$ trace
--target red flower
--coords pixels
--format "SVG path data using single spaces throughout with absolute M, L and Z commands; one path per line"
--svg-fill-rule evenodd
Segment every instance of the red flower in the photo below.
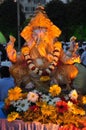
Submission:
M 4 109 L 5 107 L 5 110 L 9 110 L 10 106 L 11 105 L 5 105 Z
M 61 100 L 66 102 L 67 100 L 63 97 L 61 97 Z
M 84 120 L 80 119 L 80 121 L 79 121 L 85 128 L 86 130 L 86 117 L 84 117 Z
M 78 101 L 73 99 L 74 100 L 70 99 L 71 102 L 73 102 L 73 104 L 78 104 Z
M 78 128 L 75 126 L 71 124 L 69 125 L 65 125 L 60 127 L 59 130 L 80 130 L 80 128 Z
M 39 107 L 35 105 L 34 105 L 30 107 L 31 110 L 35 112 L 36 111 L 37 111 Z
M 56 103 L 56 105 L 58 112 L 63 113 L 68 110 L 68 106 L 66 102 L 64 101 L 60 101 Z
M 85 127 L 83 128 L 82 129 L 82 130 L 86 130 L 86 127 Z

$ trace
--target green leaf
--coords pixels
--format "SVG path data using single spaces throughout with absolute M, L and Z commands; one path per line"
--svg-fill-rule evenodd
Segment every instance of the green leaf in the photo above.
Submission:
M 5 37 L 2 33 L 1 31 L 0 34 L 0 44 L 6 44 L 7 42 Z

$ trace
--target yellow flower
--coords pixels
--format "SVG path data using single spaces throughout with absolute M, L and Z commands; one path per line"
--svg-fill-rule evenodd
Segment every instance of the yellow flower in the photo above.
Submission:
M 82 99 L 82 103 L 85 104 L 86 104 L 86 96 L 83 96 Z
M 73 102 L 69 101 L 68 100 L 68 104 L 67 102 L 69 108 L 72 108 L 73 106 Z
M 78 115 L 83 115 L 81 116 L 85 115 L 85 111 L 81 109 L 74 109 L 73 114 Z
M 21 50 L 21 53 L 24 55 L 29 54 L 29 50 L 30 51 L 28 46 L 24 46 Z
M 17 112 L 10 112 L 12 113 L 8 115 L 7 119 L 9 122 L 13 121 L 20 116 L 19 115 Z
M 22 95 L 21 90 L 22 92 L 21 88 L 17 87 L 13 88 L 8 91 L 8 98 L 10 101 L 15 100 L 17 100 L 22 97 Z
M 50 92 L 52 96 L 56 96 L 60 94 L 61 90 L 61 88 L 57 85 L 52 85 L 50 88 L 49 92 Z
M 36 102 L 36 105 L 40 107 L 44 105 L 47 105 L 47 102 L 46 101 L 42 102 L 44 101 L 40 101 Z
M 85 115 L 85 111 L 82 109 L 78 109 L 78 114 L 81 114 L 79 115 L 84 116 Z
M 81 115 L 81 116 L 85 115 L 85 111 L 81 108 L 80 108 L 75 105 L 73 105 L 71 109 L 71 112 L 75 115 Z
M 40 81 L 46 81 L 50 80 L 50 77 L 48 76 L 41 76 L 40 79 Z
M 46 116 L 50 116 L 54 114 L 53 113 L 55 112 L 55 107 L 51 105 L 43 105 L 41 109 L 42 114 Z

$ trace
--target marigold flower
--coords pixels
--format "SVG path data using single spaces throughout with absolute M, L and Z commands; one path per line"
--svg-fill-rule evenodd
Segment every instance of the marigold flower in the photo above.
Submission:
M 50 88 L 49 92 L 50 92 L 52 96 L 56 96 L 60 94 L 61 90 L 61 88 L 57 85 L 52 85 Z
M 77 107 L 77 105 L 73 105 L 72 109 L 71 107 L 71 112 L 75 115 L 81 115 L 81 116 L 85 115 L 85 111 L 81 108 Z
M 15 100 L 13 101 L 17 100 L 22 97 L 22 95 L 21 91 L 22 91 L 20 87 L 16 87 L 11 89 L 8 91 L 8 99 L 11 101 Z
M 42 114 L 48 116 L 53 115 L 53 114 L 55 111 L 55 107 L 51 105 L 43 105 L 41 109 Z
M 86 96 L 83 96 L 82 99 L 82 103 L 85 104 L 86 104 Z
M 8 115 L 7 119 L 9 122 L 13 121 L 20 116 L 19 115 L 17 112 L 10 112 L 12 113 Z

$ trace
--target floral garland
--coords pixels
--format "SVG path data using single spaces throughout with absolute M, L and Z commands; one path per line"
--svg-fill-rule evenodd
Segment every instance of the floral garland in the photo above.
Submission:
M 53 58 L 53 60 L 45 70 L 40 69 L 37 67 L 36 67 L 31 58 L 29 54 L 29 50 L 30 51 L 28 47 L 28 46 L 23 47 L 22 50 L 22 54 L 23 54 L 26 61 L 28 65 L 28 68 L 34 73 L 40 76 L 50 75 L 53 70 L 54 70 L 58 63 L 59 58 L 61 49 L 61 43 L 60 42 L 56 42 L 54 45 Z

